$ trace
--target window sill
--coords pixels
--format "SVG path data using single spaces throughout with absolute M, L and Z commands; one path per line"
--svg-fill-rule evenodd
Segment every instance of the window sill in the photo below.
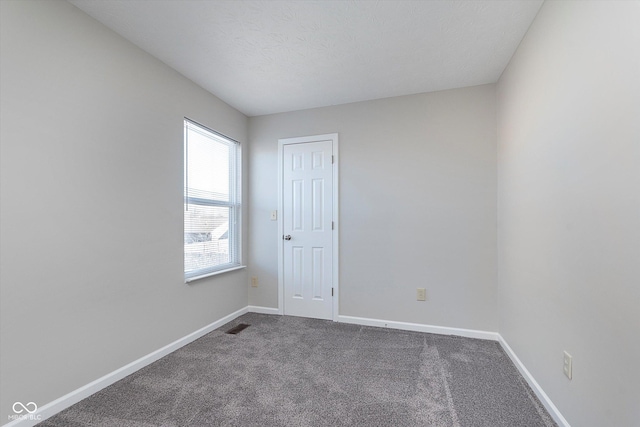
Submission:
M 246 266 L 244 265 L 239 265 L 241 266 L 237 266 L 222 270 L 220 270 L 212 272 L 197 276 L 192 277 L 185 279 L 185 284 L 205 278 L 225 273 L 242 269 L 246 268 Z

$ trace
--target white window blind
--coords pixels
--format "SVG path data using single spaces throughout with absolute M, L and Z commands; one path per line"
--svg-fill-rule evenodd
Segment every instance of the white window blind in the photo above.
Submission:
M 239 143 L 185 118 L 184 125 L 184 270 L 186 281 L 218 271 L 236 268 L 241 265 L 241 242 L 240 148 Z

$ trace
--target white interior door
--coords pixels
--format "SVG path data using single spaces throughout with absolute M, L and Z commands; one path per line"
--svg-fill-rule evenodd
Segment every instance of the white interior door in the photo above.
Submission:
M 283 251 L 284 314 L 324 319 L 333 319 L 333 237 L 332 233 L 333 211 L 333 140 L 319 140 L 319 141 L 285 144 L 282 151 L 282 211 Z

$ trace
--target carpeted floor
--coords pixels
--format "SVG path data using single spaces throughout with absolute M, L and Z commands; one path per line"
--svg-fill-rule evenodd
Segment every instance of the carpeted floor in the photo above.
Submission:
M 319 320 L 282 316 L 247 314 L 95 394 L 38 425 L 41 426 L 294 426 L 425 426 L 448 427 L 461 426 L 513 427 L 556 426 L 497 342 L 360 326 Z M 241 322 L 252 325 L 235 336 L 224 332 Z

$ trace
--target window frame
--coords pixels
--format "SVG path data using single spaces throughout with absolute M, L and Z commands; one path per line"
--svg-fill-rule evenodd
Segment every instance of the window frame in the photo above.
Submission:
M 227 272 L 245 268 L 242 261 L 242 154 L 240 142 L 184 116 L 183 127 L 183 154 L 184 158 L 183 173 L 183 269 L 185 283 Z M 229 262 L 227 263 L 209 266 L 187 272 L 186 267 L 186 232 L 187 212 L 190 205 L 214 207 L 229 207 L 229 223 L 228 230 L 229 252 Z M 216 142 L 227 144 L 229 148 L 229 200 L 225 201 L 213 198 L 189 197 L 188 177 L 189 154 L 187 133 L 189 129 L 200 133 Z M 236 247 L 232 252 L 231 245 Z

